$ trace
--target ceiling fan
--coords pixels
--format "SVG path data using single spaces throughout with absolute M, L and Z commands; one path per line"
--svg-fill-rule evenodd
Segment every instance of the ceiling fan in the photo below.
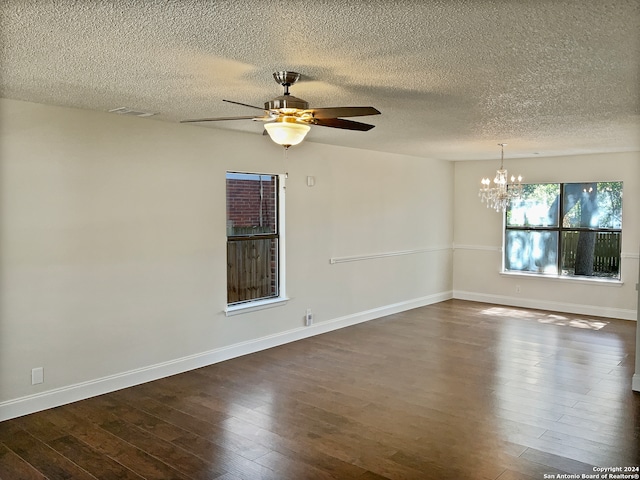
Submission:
M 310 108 L 308 102 L 289 94 L 289 87 L 297 82 L 301 76 L 298 72 L 282 71 L 273 74 L 275 81 L 284 87 L 284 94 L 265 103 L 263 108 L 229 100 L 222 101 L 261 110 L 264 116 L 246 116 L 220 117 L 182 120 L 181 123 L 239 120 L 251 120 L 265 122 L 265 131 L 274 142 L 287 148 L 300 143 L 304 138 L 310 129 L 310 125 L 315 125 L 349 130 L 368 131 L 375 126 L 341 118 L 381 114 L 381 112 L 372 107 L 344 107 Z

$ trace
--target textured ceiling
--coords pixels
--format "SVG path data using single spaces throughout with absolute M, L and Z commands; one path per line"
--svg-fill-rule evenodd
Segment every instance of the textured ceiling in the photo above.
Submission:
M 499 158 L 499 142 L 509 143 L 504 156 L 556 155 L 640 150 L 640 0 L 404 0 L 230 0 L 4 0 L 0 5 L 0 96 L 7 98 L 103 111 L 123 106 L 159 114 L 139 121 L 176 121 L 189 118 L 254 114 L 252 109 L 222 102 L 223 98 L 260 106 L 283 91 L 271 76 L 277 70 L 296 70 L 304 76 L 290 91 L 314 107 L 369 105 L 379 108 L 383 115 L 356 119 L 376 125 L 370 132 L 355 132 L 314 126 L 306 141 L 453 160 Z M 237 129 L 262 134 L 262 125 L 249 120 L 183 125 L 179 128 Z

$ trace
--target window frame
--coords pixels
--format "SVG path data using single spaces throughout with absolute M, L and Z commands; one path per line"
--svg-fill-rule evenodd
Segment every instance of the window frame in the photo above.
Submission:
M 603 183 L 625 183 L 621 181 L 562 182 L 536 182 L 529 185 L 537 185 L 550 184 L 559 186 L 558 213 L 557 226 L 508 226 L 507 221 L 508 209 L 504 210 L 503 217 L 502 259 L 501 274 L 508 275 L 515 275 L 530 276 L 538 278 L 550 278 L 581 282 L 599 282 L 613 284 L 622 284 L 622 235 L 623 229 L 621 224 L 620 228 L 592 227 L 572 227 L 563 225 L 565 193 L 565 186 L 574 184 Z M 620 246 L 618 254 L 618 275 L 614 277 L 567 274 L 563 274 L 563 250 L 563 232 L 620 233 Z M 510 270 L 506 268 L 507 246 L 507 231 L 540 232 L 556 232 L 558 237 L 557 244 L 556 273 L 549 273 L 524 270 Z M 622 198 L 624 186 L 622 186 L 620 197 Z
M 226 180 L 229 174 L 264 176 L 274 177 L 276 182 L 275 221 L 275 233 L 269 233 L 249 235 L 226 235 L 225 246 L 227 251 L 230 241 L 240 241 L 260 239 L 277 239 L 276 259 L 277 295 L 228 303 L 228 296 L 229 281 L 228 276 L 228 269 L 225 275 L 226 306 L 224 310 L 226 316 L 231 316 L 286 304 L 289 299 L 286 294 L 285 219 L 285 193 L 286 189 L 285 182 L 288 174 L 269 173 L 263 172 L 233 170 L 225 172 L 225 194 L 227 190 Z M 228 221 L 228 214 L 226 210 L 226 196 L 225 198 L 225 220 Z M 228 259 L 225 255 L 227 265 Z

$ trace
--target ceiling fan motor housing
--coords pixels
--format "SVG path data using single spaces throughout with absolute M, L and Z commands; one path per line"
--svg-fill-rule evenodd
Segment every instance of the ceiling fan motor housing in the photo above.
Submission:
M 309 103 L 304 100 L 291 95 L 286 94 L 275 98 L 265 103 L 265 110 L 293 109 L 307 110 L 309 107 Z

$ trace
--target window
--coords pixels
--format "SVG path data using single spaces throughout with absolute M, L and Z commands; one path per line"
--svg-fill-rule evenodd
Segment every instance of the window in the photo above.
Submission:
M 522 198 L 511 202 L 506 212 L 504 247 L 504 270 L 576 277 L 591 277 L 620 279 L 620 261 L 622 226 L 622 182 L 590 182 L 582 183 L 524 184 Z
M 226 178 L 227 234 L 227 302 L 229 306 L 245 304 L 267 299 L 279 298 L 281 294 L 280 270 L 282 263 L 280 217 L 280 180 L 278 175 L 227 172 Z

